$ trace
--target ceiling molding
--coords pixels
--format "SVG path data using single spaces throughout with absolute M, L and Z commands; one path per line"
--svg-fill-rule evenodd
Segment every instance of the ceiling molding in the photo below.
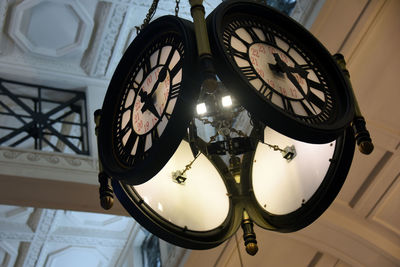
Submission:
M 61 57 L 75 53 L 82 53 L 86 48 L 90 38 L 93 26 L 93 20 L 78 0 L 66 1 L 68 0 L 61 0 L 57 2 L 52 2 L 48 0 L 34 0 L 30 1 L 23 1 L 13 7 L 12 9 L 8 32 L 10 36 L 19 47 L 26 52 L 41 56 L 52 57 Z

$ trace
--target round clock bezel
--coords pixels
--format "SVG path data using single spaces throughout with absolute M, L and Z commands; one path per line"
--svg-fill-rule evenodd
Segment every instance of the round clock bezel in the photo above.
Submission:
M 240 226 L 243 204 L 236 199 L 229 197 L 229 210 L 227 216 L 222 224 L 215 228 L 205 231 L 200 231 L 192 230 L 177 225 L 160 216 L 159 213 L 150 207 L 132 186 L 125 184 L 124 182 L 112 179 L 112 185 L 115 194 L 122 205 L 137 222 L 150 232 L 164 240 L 175 245 L 190 249 L 209 249 L 217 246 L 234 234 Z M 238 195 L 237 189 L 234 184 L 234 179 L 230 174 L 224 162 L 217 156 L 206 156 L 219 172 L 229 194 Z
M 164 16 L 154 21 L 141 31 L 139 35 L 133 40 L 121 59 L 115 71 L 106 94 L 103 105 L 98 137 L 99 157 L 105 170 L 111 177 L 133 185 L 138 185 L 152 178 L 166 163 L 176 150 L 184 136 L 188 125 L 193 115 L 193 107 L 200 90 L 200 80 L 197 74 L 197 52 L 192 22 L 173 16 Z M 156 141 L 152 143 L 150 148 L 142 153 L 136 154 L 125 160 L 122 159 L 124 153 L 118 151 L 118 147 L 122 147 L 122 137 L 117 137 L 117 124 L 120 107 L 124 104 L 124 100 L 127 96 L 130 76 L 142 62 L 145 57 L 149 57 L 154 46 L 160 45 L 167 38 L 176 38 L 178 43 L 182 43 L 181 53 L 182 67 L 182 79 L 180 83 L 180 91 L 167 124 L 161 135 Z M 150 134 L 147 131 L 144 135 Z M 147 74 L 151 73 L 150 69 Z M 128 123 L 131 123 L 131 118 Z
M 255 117 L 277 131 L 285 135 L 305 142 L 316 143 L 326 143 L 337 138 L 349 124 L 354 116 L 354 100 L 349 90 L 349 86 L 341 71 L 326 48 L 310 33 L 294 20 L 267 6 L 248 1 L 232 1 L 221 3 L 207 18 L 207 24 L 214 61 L 215 68 L 220 79 L 226 85 L 245 108 Z M 336 103 L 335 114 L 330 114 L 330 118 L 323 122 L 308 123 L 299 116 L 289 114 L 268 100 L 252 86 L 230 55 L 224 44 L 223 38 L 227 38 L 224 34 L 224 26 L 232 20 L 237 20 L 243 17 L 256 21 L 262 21 L 273 27 L 282 31 L 293 40 L 297 41 L 301 39 L 301 48 L 313 62 L 317 62 L 326 78 L 326 83 L 333 86 L 334 90 L 330 89 L 335 101 L 339 99 L 340 103 Z
M 336 140 L 335 148 L 327 171 L 321 184 L 311 197 L 298 209 L 286 214 L 279 215 L 270 213 L 263 208 L 257 200 L 254 191 L 252 183 L 252 167 L 247 168 L 248 172 L 243 173 L 244 182 L 243 187 L 245 192 L 249 192 L 248 197 L 250 199 L 249 204 L 246 208 L 250 216 L 256 224 L 265 229 L 283 232 L 291 232 L 299 230 L 309 225 L 319 218 L 322 214 L 332 203 L 338 194 L 344 183 L 350 168 L 354 153 L 355 144 L 354 133 L 351 127 L 348 127 Z M 255 151 L 245 155 L 243 159 L 243 164 L 249 166 L 254 166 L 251 164 L 255 159 Z M 266 170 L 266 178 L 268 174 L 268 170 Z

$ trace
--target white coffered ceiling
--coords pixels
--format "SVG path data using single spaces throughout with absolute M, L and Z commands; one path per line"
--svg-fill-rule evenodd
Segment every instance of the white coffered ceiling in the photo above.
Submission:
M 400 113 L 398 107 L 400 92 L 397 79 L 400 68 L 400 21 L 398 17 L 400 2 L 396 0 L 339 0 L 311 1 L 303 0 L 296 7 L 293 15 L 308 27 L 333 53 L 340 51 L 346 57 L 353 85 L 375 144 L 375 150 L 369 157 L 356 152 L 350 173 L 339 196 L 325 214 L 312 225 L 296 233 L 279 234 L 255 228 L 260 249 L 255 257 L 245 255 L 240 229 L 237 234 L 238 247 L 235 236 L 215 249 L 204 251 L 189 251 L 173 248 L 164 253 L 164 266 L 269 266 L 400 266 Z M 0 206 L 0 266 L 131 266 L 141 263 L 129 257 L 136 247 L 135 238 L 144 234 L 130 218 L 113 216 L 126 214 L 118 203 L 107 215 L 93 215 L 56 209 L 102 212 L 98 205 L 97 183 L 97 158 L 0 147 L 0 203 L 6 206 Z M 0 77 L 14 80 L 86 91 L 89 113 L 90 146 L 92 155 L 96 154 L 93 120 L 90 115 L 100 107 L 112 73 L 125 48 L 136 35 L 135 26 L 140 25 L 151 3 L 147 0 L 1 0 L 0 5 Z M 175 0 L 161 0 L 156 15 L 174 14 Z M 181 1 L 179 15 L 190 19 L 189 1 Z M 207 14 L 221 1 L 204 1 Z

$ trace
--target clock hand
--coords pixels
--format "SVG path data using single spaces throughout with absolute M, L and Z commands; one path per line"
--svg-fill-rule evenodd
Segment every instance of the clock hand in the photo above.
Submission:
M 148 110 L 152 113 L 159 119 L 161 119 L 161 117 L 156 108 L 153 102 L 154 101 L 149 101 L 148 104 L 147 110 Z
M 303 79 L 306 79 L 308 74 L 309 73 L 305 70 L 297 66 L 293 67 L 289 66 L 287 66 L 287 68 L 290 72 L 294 73 L 298 73 Z
M 142 91 L 138 94 L 141 98 L 141 102 L 145 104 L 140 108 L 142 113 L 148 110 L 154 114 L 157 118 L 161 118 L 160 117 L 154 106 L 153 97 L 152 97 L 159 85 L 159 84 L 165 80 L 167 72 L 165 66 L 163 66 L 159 73 L 158 78 L 154 85 L 149 94 L 146 92 Z
M 304 75 L 304 71 L 302 69 L 290 67 L 281 59 L 277 53 L 274 53 L 273 56 L 274 56 L 278 66 L 281 69 L 285 72 L 288 78 L 291 82 L 297 89 L 303 97 L 308 103 L 310 107 L 311 107 L 315 114 L 317 114 L 317 112 L 314 108 L 310 101 L 308 100 L 307 96 L 298 82 L 296 78 L 292 73 L 292 71 L 299 73 L 300 76 Z

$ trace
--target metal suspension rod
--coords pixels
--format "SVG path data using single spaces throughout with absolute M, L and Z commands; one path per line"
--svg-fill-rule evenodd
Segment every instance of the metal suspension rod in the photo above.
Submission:
M 191 14 L 193 19 L 196 39 L 197 47 L 200 60 L 200 64 L 202 69 L 203 75 L 203 86 L 207 93 L 211 93 L 215 92 L 218 86 L 215 71 L 213 66 L 212 57 L 206 25 L 205 16 L 205 10 L 202 4 L 204 0 L 189 0 L 191 7 Z

